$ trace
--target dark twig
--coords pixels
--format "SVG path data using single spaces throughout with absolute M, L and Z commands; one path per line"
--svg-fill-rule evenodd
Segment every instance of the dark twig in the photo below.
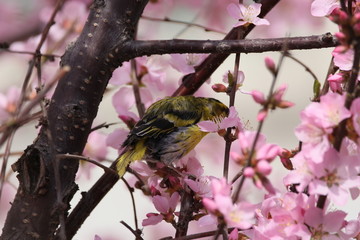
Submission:
M 171 23 L 182 24 L 190 26 L 192 26 L 204 29 L 204 31 L 210 32 L 214 32 L 226 35 L 226 32 L 221 31 L 211 28 L 204 26 L 203 25 L 190 22 L 183 21 L 179 20 L 172 19 L 167 17 L 163 18 L 157 18 L 145 16 L 142 16 L 141 18 L 146 20 L 153 21 L 167 22 Z
M 101 168 L 106 172 L 108 173 L 117 175 L 117 172 L 113 169 L 105 166 L 98 161 L 91 159 L 88 157 L 79 155 L 69 154 L 59 154 L 58 153 L 57 158 L 61 160 L 62 159 L 72 159 L 84 161 L 91 163 Z
M 119 222 L 122 224 L 129 230 L 133 233 L 136 238 L 134 239 L 139 240 L 143 240 L 143 239 L 136 230 L 133 230 L 126 222 L 122 221 Z
M 134 221 L 135 226 L 136 230 L 136 232 L 141 232 L 141 230 L 139 228 L 138 224 L 138 220 L 136 206 L 135 200 L 133 192 L 134 192 L 134 188 L 132 188 L 126 180 L 125 178 L 121 178 L 124 183 L 128 189 L 129 192 L 131 197 L 133 207 Z
M 287 49 L 286 43 L 283 47 L 283 53 L 281 56 L 276 69 L 273 74 L 273 80 L 271 85 L 269 91 L 266 104 L 264 105 L 263 109 L 268 110 L 268 107 L 271 101 L 272 96 L 274 92 L 275 86 L 277 79 L 280 68 L 281 69 L 283 61 L 285 57 Z M 261 131 L 264 123 L 264 120 L 259 121 L 259 122 L 256 134 L 252 144 L 250 152 L 248 157 L 246 166 L 251 166 L 251 161 L 254 155 L 256 147 L 256 145 L 260 136 Z M 237 201 L 241 190 L 245 180 L 245 176 L 243 175 L 240 182 L 235 191 L 233 197 L 233 202 Z

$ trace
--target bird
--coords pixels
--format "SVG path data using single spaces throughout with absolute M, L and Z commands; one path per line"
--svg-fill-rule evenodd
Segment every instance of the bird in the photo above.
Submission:
M 137 160 L 159 161 L 168 166 L 177 160 L 183 157 L 195 147 L 208 132 L 201 131 L 197 124 L 201 121 L 209 120 L 215 122 L 219 122 L 229 114 L 229 108 L 219 100 L 212 98 L 189 96 L 166 97 L 152 104 L 146 111 L 144 115 L 135 125 L 130 131 L 126 139 L 121 146 L 122 151 L 117 160 L 116 166 L 117 172 L 120 178 L 124 175 L 130 163 Z

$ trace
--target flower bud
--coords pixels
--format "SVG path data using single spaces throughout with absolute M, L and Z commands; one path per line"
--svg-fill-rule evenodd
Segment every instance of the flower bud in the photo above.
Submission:
M 268 161 L 264 160 L 260 160 L 257 164 L 256 167 L 257 171 L 262 174 L 265 175 L 265 176 L 270 174 L 272 170 L 272 168 Z
M 275 73 L 276 71 L 276 67 L 275 63 L 272 58 L 268 57 L 264 57 L 266 58 L 264 59 L 266 67 L 271 71 L 269 72 Z
M 255 174 L 255 170 L 251 167 L 246 167 L 243 171 L 244 176 L 248 178 L 252 178 Z
M 212 89 L 216 92 L 225 92 L 227 91 L 227 87 L 225 85 L 218 83 L 220 84 L 216 84 L 212 85 Z

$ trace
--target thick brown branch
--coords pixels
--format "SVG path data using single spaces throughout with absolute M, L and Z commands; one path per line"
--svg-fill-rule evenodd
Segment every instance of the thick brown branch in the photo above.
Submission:
M 63 159 L 58 162 L 55 175 L 53 164 L 57 154 L 81 154 L 84 147 L 99 105 L 105 89 L 112 72 L 123 60 L 121 56 L 115 61 L 113 53 L 115 46 L 120 46 L 124 42 L 132 40 L 135 27 L 148 0 L 95 0 L 83 31 L 74 44 L 69 48 L 62 58 L 62 66 L 69 66 L 72 70 L 60 80 L 52 98 L 48 111 L 48 118 L 43 121 L 42 128 L 36 141 L 26 149 L 25 153 L 14 167 L 17 171 L 20 184 L 17 194 L 7 217 L 3 232 L 2 239 L 52 239 L 56 230 L 59 226 L 59 216 L 66 216 L 70 201 L 77 188 L 74 181 L 79 162 L 72 159 Z M 56 180 L 62 184 L 57 189 Z M 77 227 L 72 234 L 78 229 Z

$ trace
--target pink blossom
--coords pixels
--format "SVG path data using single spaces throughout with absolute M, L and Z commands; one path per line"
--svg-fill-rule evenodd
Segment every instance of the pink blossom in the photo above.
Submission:
M 129 132 L 129 130 L 121 129 L 115 129 L 113 132 L 108 135 L 106 141 L 106 145 L 118 150 L 121 150 L 122 143 L 124 142 Z
M 350 48 L 344 52 L 339 48 L 335 48 L 332 54 L 334 58 L 334 64 L 340 68 L 340 70 L 348 71 L 352 69 L 354 54 L 354 50 Z
M 83 153 L 83 155 L 89 157 L 98 161 L 102 161 L 105 159 L 108 152 L 106 143 L 107 135 L 98 131 L 94 131 L 89 134 L 89 135 L 86 146 L 85 147 Z
M 229 196 L 231 192 L 231 188 L 232 188 L 230 184 L 228 184 L 225 178 L 218 179 L 214 178 L 211 182 L 212 191 L 213 195 L 218 195 Z
M 223 118 L 220 122 L 216 122 L 208 120 L 199 122 L 197 125 L 200 127 L 201 131 L 206 132 L 216 132 L 220 130 L 221 129 L 225 129 L 234 127 L 241 130 L 242 128 L 242 124 L 237 112 L 234 106 L 233 106 L 229 108 L 229 113 L 228 117 Z
M 156 174 L 156 170 L 155 169 L 151 169 L 148 164 L 142 161 L 133 161 L 129 166 L 132 170 L 138 173 L 140 178 L 141 178 L 142 182 L 146 183 L 147 187 L 149 188 L 152 193 L 155 192 L 158 194 L 158 192 L 163 192 L 164 190 L 159 185 L 161 178 L 160 176 Z
M 312 169 L 315 169 L 317 165 L 312 161 L 308 161 L 304 153 L 304 151 L 302 151 L 295 155 L 295 156 L 292 160 L 292 162 L 294 170 L 290 172 L 287 176 L 284 177 L 283 181 L 285 185 L 286 186 L 295 185 L 298 192 L 303 192 L 304 190 L 308 185 L 315 177 L 313 173 Z
M 344 225 L 346 213 L 342 211 L 335 211 L 326 213 L 323 209 L 318 208 L 314 206 L 310 206 L 310 208 L 305 213 L 305 220 L 306 224 L 308 224 L 313 235 L 323 236 L 334 235 L 339 233 Z M 349 238 L 344 238 L 347 239 Z
M 239 239 L 239 235 L 238 230 L 237 228 L 234 228 L 229 235 L 229 240 L 238 240 Z
M 195 72 L 195 67 L 201 63 L 207 56 L 207 54 L 171 54 L 170 65 L 178 71 L 186 75 Z
M 248 6 L 247 7 L 242 4 L 236 4 L 232 3 L 227 6 L 227 10 L 230 16 L 234 18 L 238 21 L 234 26 L 235 27 L 236 27 L 252 23 L 252 24 L 257 25 L 267 25 L 271 24 L 265 19 L 263 19 L 256 17 L 260 14 L 261 10 L 261 4 L 259 4 L 255 3 Z
M 281 108 L 285 108 L 292 107 L 294 104 L 288 101 L 283 100 L 282 98 L 287 88 L 287 86 L 286 84 L 282 84 L 273 94 L 273 98 L 272 96 L 274 102 L 273 105 L 274 105 Z
M 234 82 L 235 78 L 235 73 L 233 72 L 227 71 L 223 76 L 223 82 L 226 83 L 230 83 Z M 237 75 L 237 79 L 236 84 L 237 82 L 237 88 L 240 88 L 243 84 L 245 79 L 245 75 L 243 71 L 238 71 Z
M 153 86 L 154 87 L 159 90 L 164 90 L 164 82 L 167 76 L 165 70 L 168 66 L 168 62 L 167 61 L 164 57 L 160 56 L 153 56 L 149 57 L 144 57 L 136 58 L 136 61 L 139 66 L 139 70 L 140 70 L 138 74 L 143 77 L 141 79 L 144 84 Z
M 55 19 L 55 23 L 50 30 L 50 36 L 57 41 L 61 40 L 66 34 L 71 33 L 76 33 L 77 35 L 81 32 L 87 18 L 88 13 L 88 9 L 85 2 L 77 1 L 66 1 L 61 9 L 61 11 L 56 15 Z M 43 8 L 40 14 L 42 21 L 46 23 L 50 18 L 51 14 L 52 14 L 53 6 Z
M 9 88 L 6 94 L 0 93 L 0 123 L 2 123 L 6 121 L 15 113 L 17 109 L 17 105 L 20 97 L 21 91 L 21 89 L 13 86 Z
M 211 188 L 210 184 L 211 182 L 211 178 L 207 176 L 200 176 L 195 180 L 188 178 L 184 179 L 184 181 L 191 189 L 193 191 L 199 196 L 202 197 L 211 197 Z
M 353 115 L 352 118 L 353 125 L 356 132 L 360 137 L 360 98 L 356 98 L 352 103 L 350 110 Z
M 254 157 L 258 160 L 265 160 L 272 161 L 277 155 L 281 153 L 281 148 L 276 145 L 266 143 L 266 139 L 264 135 L 260 134 L 257 140 L 255 147 Z M 241 148 L 240 157 L 246 157 L 249 152 L 250 152 L 253 145 L 253 141 L 254 141 L 256 136 L 256 132 L 248 131 L 241 131 L 238 136 L 240 148 Z
M 310 153 L 312 160 L 318 163 L 323 160 L 323 155 L 330 146 L 328 135 L 332 133 L 334 127 L 338 125 L 343 120 L 351 116 L 350 111 L 344 106 L 345 102 L 345 95 L 330 92 L 320 98 L 320 103 L 314 102 L 307 106 L 305 110 L 301 114 L 301 124 L 296 128 L 295 133 L 299 140 L 304 143 L 303 147 L 304 151 Z
M 144 219 L 142 223 L 143 226 L 151 225 L 155 225 L 163 220 L 164 220 L 168 222 L 172 222 L 174 217 L 174 212 L 179 201 L 180 197 L 180 195 L 176 192 L 174 192 L 170 197 L 157 195 L 152 198 L 153 203 L 156 209 L 157 210 L 158 210 L 160 214 L 154 213 L 148 213 L 147 215 L 147 219 Z
M 340 73 L 335 73 L 337 74 L 330 74 L 327 80 L 329 83 L 330 89 L 334 92 L 342 93 L 342 87 L 341 85 L 343 81 L 344 75 Z
M 247 235 L 251 235 L 253 240 L 254 239 L 310 239 L 310 233 L 304 223 L 304 217 L 303 213 L 308 209 L 308 197 L 304 194 L 286 193 L 281 196 L 272 196 L 265 199 L 261 204 L 260 209 L 256 210 L 257 216 L 257 221 L 254 226 L 253 230 L 249 231 Z
M 136 120 L 139 120 L 139 118 L 136 114 L 131 111 L 130 111 L 135 104 L 135 99 L 133 91 L 134 90 L 130 87 L 125 86 L 121 88 L 113 95 L 112 100 L 113 105 L 116 111 L 119 115 L 124 115 Z M 147 106 L 149 106 L 152 102 L 152 96 L 148 88 L 140 88 L 140 91 L 143 103 Z
M 348 200 L 350 196 L 349 189 L 353 187 L 358 187 L 360 183 L 360 176 L 356 173 L 350 170 L 355 167 L 354 163 L 351 157 L 347 155 L 347 153 L 342 152 L 338 153 L 335 149 L 331 148 L 324 154 L 324 161 L 316 166 L 316 168 L 312 170 L 312 174 L 316 177 L 309 183 L 309 193 L 312 194 L 326 195 L 335 203 L 339 205 L 344 205 Z
M 132 82 L 131 79 L 131 66 L 130 62 L 124 62 L 121 67 L 119 67 L 114 71 L 110 80 L 109 79 L 109 84 L 114 84 L 112 85 L 120 86 Z
M 338 232 L 339 236 L 343 239 L 350 239 L 354 238 L 359 235 L 360 231 L 360 216 L 357 217 L 359 218 L 355 220 L 345 221 L 341 230 L 341 231 Z
M 319 125 L 325 128 L 334 127 L 340 123 L 343 120 L 350 117 L 351 115 L 350 111 L 345 107 L 345 100 L 346 96 L 335 93 L 330 92 L 320 98 L 320 104 L 315 104 L 311 103 L 312 107 L 309 106 L 308 110 L 313 117 L 317 116 L 317 119 L 314 121 L 318 121 Z
M 246 167 L 244 170 L 244 175 L 249 178 L 251 177 L 256 187 L 260 188 L 264 188 L 271 193 L 275 193 L 275 190 L 266 176 L 270 174 L 272 170 L 270 163 L 274 160 L 274 158 L 281 154 L 282 150 L 280 147 L 274 144 L 270 144 L 266 143 L 265 135 L 260 134 L 258 137 L 253 152 L 252 157 L 249 161 L 249 155 L 252 150 L 253 146 L 256 136 L 256 132 L 247 131 L 243 131 L 239 133 L 238 138 L 240 149 L 240 151 L 235 153 L 231 153 L 232 158 L 236 158 L 234 160 L 241 165 Z M 251 162 L 251 166 L 247 166 L 247 162 Z
M 108 152 L 106 141 L 107 137 L 106 135 L 98 131 L 94 131 L 89 134 L 89 136 L 83 152 L 83 155 L 90 158 L 90 159 L 98 161 L 102 161 L 106 159 Z M 91 163 L 84 161 L 80 161 L 80 169 L 77 174 L 77 178 L 81 178 L 84 174 L 88 180 L 91 176 L 91 170 L 95 165 Z
M 213 178 L 212 185 L 213 199 L 207 198 L 203 198 L 203 204 L 208 211 L 213 215 L 218 216 L 218 212 L 224 218 L 229 227 L 234 227 L 242 229 L 246 229 L 251 227 L 254 221 L 254 215 L 255 205 L 245 202 L 240 202 L 234 205 L 230 196 L 230 186 L 227 184 L 225 179 L 218 180 Z
M 194 177 L 200 177 L 204 173 L 204 169 L 199 160 L 193 153 L 194 152 L 190 152 L 190 153 L 175 163 L 176 166 L 182 169 L 184 169 L 183 172 L 189 174 Z
M 330 14 L 334 9 L 340 7 L 340 1 L 338 0 L 314 0 L 311 6 L 311 13 L 313 16 L 320 17 L 326 16 Z
M 268 161 L 264 160 L 260 160 L 257 164 L 256 167 L 257 172 L 258 172 L 264 175 L 269 175 L 271 173 L 272 169 L 272 168 Z
M 282 99 L 284 94 L 287 87 L 287 85 L 283 84 L 273 93 L 270 99 L 267 99 L 263 93 L 257 90 L 253 90 L 250 94 L 251 94 L 255 102 L 256 102 L 263 106 L 263 109 L 260 110 L 258 115 L 257 117 L 258 121 L 263 121 L 267 116 L 269 110 L 273 110 L 277 107 L 282 108 L 287 108 L 293 106 L 294 104 L 288 101 Z
M 250 167 L 245 167 L 243 171 L 243 175 L 246 177 L 251 178 L 253 178 L 255 174 L 255 172 L 254 168 Z

